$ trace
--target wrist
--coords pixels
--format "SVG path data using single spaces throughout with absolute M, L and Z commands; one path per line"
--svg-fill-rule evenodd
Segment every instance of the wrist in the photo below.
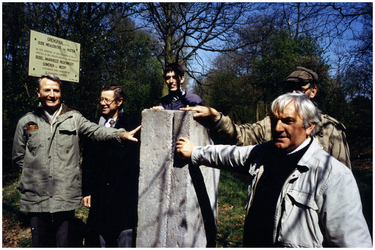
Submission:
M 214 123 L 215 125 L 220 122 L 220 121 L 222 118 L 222 113 L 218 113 L 215 117 L 214 119 Z
M 116 139 L 120 142 L 122 141 L 120 140 L 125 140 L 125 136 L 126 132 L 124 131 L 120 131 L 117 136 Z

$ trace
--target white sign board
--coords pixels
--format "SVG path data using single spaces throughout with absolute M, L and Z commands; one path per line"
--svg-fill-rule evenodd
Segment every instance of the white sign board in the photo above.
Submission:
M 80 44 L 53 36 L 44 34 L 30 29 L 30 38 L 29 61 L 29 67 L 28 71 L 30 76 L 39 77 L 46 74 L 53 74 L 59 77 L 61 80 L 75 82 L 79 82 Z

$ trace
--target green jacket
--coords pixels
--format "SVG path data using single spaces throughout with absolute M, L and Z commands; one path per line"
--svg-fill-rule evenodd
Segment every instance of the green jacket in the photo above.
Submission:
M 239 125 L 233 123 L 228 116 L 222 116 L 222 118 L 212 130 L 219 132 L 221 136 L 223 136 L 229 144 L 240 146 L 254 145 L 263 143 L 272 140 L 271 125 L 271 121 L 268 115 L 264 119 L 253 124 L 248 123 Z M 346 129 L 344 125 L 335 119 L 326 114 L 321 114 L 321 122 L 318 123 L 311 135 L 317 137 L 319 146 L 328 153 L 337 159 L 349 168 L 351 169 L 350 153 L 348 144 L 346 138 L 345 131 Z
M 20 210 L 27 212 L 48 212 L 52 213 L 56 212 L 73 210 L 82 206 L 81 186 L 79 136 L 82 135 L 87 136 L 99 141 L 103 140 L 116 139 L 119 132 L 119 130 L 97 125 L 84 118 L 78 111 L 73 110 L 62 104 L 61 113 L 51 125 L 45 114 L 43 109 L 40 105 L 34 111 L 27 114 L 19 120 L 15 133 L 12 152 L 12 156 L 14 164 L 22 168 L 22 174 L 17 188 L 21 191 Z

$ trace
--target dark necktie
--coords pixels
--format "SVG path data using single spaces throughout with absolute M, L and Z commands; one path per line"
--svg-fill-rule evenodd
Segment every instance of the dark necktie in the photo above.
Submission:
M 115 121 L 112 119 L 109 121 L 110 127 L 114 127 L 115 125 Z

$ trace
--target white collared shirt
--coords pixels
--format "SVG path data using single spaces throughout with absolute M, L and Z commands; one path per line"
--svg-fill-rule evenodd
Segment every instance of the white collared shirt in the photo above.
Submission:
M 111 119 L 113 118 L 109 118 L 105 123 L 104 126 L 107 127 L 112 127 L 110 125 L 110 121 L 113 120 L 116 122 L 117 118 L 116 116 L 115 118 Z

